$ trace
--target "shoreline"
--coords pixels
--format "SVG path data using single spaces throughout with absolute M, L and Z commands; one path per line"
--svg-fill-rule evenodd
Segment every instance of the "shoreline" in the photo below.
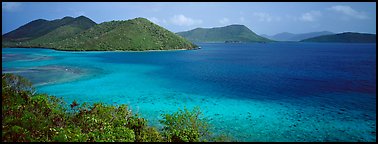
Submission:
M 26 49 L 31 48 L 50 49 L 58 51 L 71 52 L 158 52 L 171 51 L 175 51 L 192 50 L 196 50 L 201 49 L 201 47 L 197 47 L 190 49 L 180 48 L 182 49 L 175 49 L 159 50 L 143 50 L 139 51 L 131 50 L 65 50 L 53 48 L 41 47 L 2 47 L 2 49 L 5 48 L 22 48 Z
M 197 50 L 195 49 L 168 49 L 166 50 L 150 50 L 136 51 L 121 50 L 107 51 L 102 51 L 105 52 L 157 52 L 172 51 L 176 51 L 191 50 Z

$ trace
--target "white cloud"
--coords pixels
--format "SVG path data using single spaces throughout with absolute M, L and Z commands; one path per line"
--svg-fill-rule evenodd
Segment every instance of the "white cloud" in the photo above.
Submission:
M 259 19 L 257 20 L 261 21 L 265 21 L 269 22 L 273 20 L 272 19 L 270 15 L 266 13 L 253 13 L 253 15 L 258 17 Z
M 321 12 L 317 11 L 309 11 L 311 12 L 303 13 L 299 19 L 303 21 L 310 22 L 316 21 L 318 17 L 320 17 L 322 15 Z
M 156 24 L 157 24 L 161 21 L 159 19 L 155 17 L 150 17 L 152 18 L 147 18 L 147 19 Z
M 258 17 L 258 21 L 264 22 L 279 21 L 282 19 L 280 17 L 276 17 L 272 16 L 268 13 L 260 12 L 256 12 L 252 14 L 257 17 Z
M 184 26 L 188 26 L 201 24 L 202 22 L 202 20 L 198 20 L 187 17 L 181 14 L 179 15 L 174 15 L 170 20 L 171 23 L 175 25 Z
M 164 19 L 160 19 L 155 17 L 149 17 L 151 18 L 147 18 L 147 19 L 156 24 L 160 24 L 158 25 L 162 24 L 166 24 L 168 22 Z
M 297 21 L 298 21 L 298 19 L 299 17 L 287 14 L 285 14 L 284 18 L 288 20 Z
M 228 18 L 221 18 L 223 19 L 219 20 L 219 23 L 224 24 L 228 24 L 230 22 Z
M 165 24 L 168 22 L 164 19 L 162 19 L 161 22 Z
M 243 17 L 241 17 L 239 18 L 240 22 L 244 22 L 245 20 L 245 18 Z
M 2 2 L 2 9 L 9 12 L 13 12 L 19 10 L 21 6 L 21 3 L 17 2 Z
M 370 18 L 365 14 L 367 13 L 357 11 L 349 6 L 342 5 L 338 5 L 336 6 L 332 6 L 330 9 L 339 13 L 341 13 L 348 16 L 359 19 L 366 19 Z

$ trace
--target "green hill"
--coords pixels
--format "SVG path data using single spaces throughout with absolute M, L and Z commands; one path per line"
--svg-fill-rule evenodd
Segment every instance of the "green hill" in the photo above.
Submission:
M 330 42 L 349 43 L 376 43 L 376 34 L 355 33 L 352 32 L 347 32 L 343 33 L 330 35 L 327 35 L 310 38 L 302 40 L 301 42 Z
M 211 28 L 197 28 L 189 31 L 176 33 L 182 36 L 193 42 L 222 42 L 231 41 L 236 42 L 234 41 L 245 42 L 268 42 L 272 41 L 272 40 L 262 37 L 256 34 L 245 26 L 243 25 L 228 25 L 230 26 Z
M 101 51 L 118 50 L 131 50 L 135 51 L 150 50 L 191 49 L 198 47 L 184 38 L 165 29 L 151 22 L 144 18 L 139 18 L 123 21 L 116 21 L 106 22 L 95 25 L 89 25 L 86 21 L 91 19 L 84 17 L 77 17 L 75 20 L 50 30 L 49 32 L 25 40 L 20 41 L 18 35 L 12 34 L 13 38 L 8 35 L 3 35 L 3 40 L 2 47 L 38 47 L 51 48 L 59 50 L 86 51 L 103 50 Z M 37 24 L 33 23 L 31 26 L 29 22 L 28 28 L 29 27 L 34 31 L 33 27 Z M 20 28 L 14 31 L 19 31 Z M 67 19 L 66 17 L 61 20 Z M 13 30 L 11 33 L 15 33 Z M 24 31 L 26 30 L 20 29 Z
M 81 16 L 74 19 L 74 20 L 67 24 L 59 27 L 52 31 L 42 36 L 30 41 L 30 43 L 34 44 L 40 44 L 44 43 L 49 44 L 53 44 L 58 41 L 71 37 L 96 25 L 96 23 L 91 20 L 90 19 L 83 16 Z
M 121 21 L 114 21 L 102 23 L 93 27 L 88 30 L 77 35 L 59 42 L 58 44 L 54 46 L 58 49 L 69 50 L 131 50 L 135 51 L 148 50 L 158 50 L 181 49 L 192 49 L 196 46 L 184 38 L 169 31 L 151 22 L 144 18 L 136 18 L 131 20 Z
M 96 25 L 96 23 L 89 19 L 83 16 L 81 16 L 76 18 L 70 17 L 63 17 L 65 18 L 50 21 L 39 19 L 26 24 L 11 32 L 4 34 L 2 38 L 5 40 L 14 41 L 22 41 L 31 40 L 45 35 L 63 26 L 69 26 L 74 27 L 78 29 L 85 30 L 95 25 Z
M 76 18 L 70 17 L 64 17 L 64 18 L 51 21 L 43 20 L 41 19 L 33 21 L 21 27 L 2 36 L 3 41 L 2 44 L 3 47 L 22 47 L 20 46 L 30 47 L 34 46 L 39 47 L 39 46 L 57 42 L 63 39 L 71 37 L 96 25 L 97 24 L 90 19 L 82 16 Z

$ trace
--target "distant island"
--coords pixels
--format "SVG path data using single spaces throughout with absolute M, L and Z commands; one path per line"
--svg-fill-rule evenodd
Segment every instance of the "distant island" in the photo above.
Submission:
M 295 34 L 287 32 L 280 33 L 270 36 L 262 34 L 261 36 L 274 40 L 279 41 L 298 41 L 302 40 L 319 36 L 326 35 L 334 34 L 333 32 L 325 31 L 321 31 L 317 32 L 311 32 L 307 33 Z
M 376 34 L 357 33 L 353 32 L 346 32 L 342 33 L 329 35 L 320 36 L 307 39 L 301 40 L 301 42 L 330 42 L 349 43 L 376 43 Z
M 2 47 L 27 47 L 50 48 L 58 50 L 77 51 L 112 51 L 116 50 L 129 51 L 160 50 L 191 49 L 195 49 L 197 46 L 184 38 L 157 25 L 144 18 L 139 18 L 123 21 L 113 21 L 97 24 L 90 19 L 84 16 L 80 16 L 76 18 L 68 17 L 50 21 L 39 19 L 26 24 L 2 36 Z
M 232 43 L 253 42 L 262 43 L 278 41 L 323 42 L 360 43 L 376 43 L 376 34 L 369 34 L 349 32 L 337 34 L 326 31 L 300 34 L 282 33 L 272 36 L 263 35 L 266 37 L 258 35 L 244 25 L 239 25 L 235 24 L 222 27 L 208 28 L 198 28 L 183 32 L 174 33 L 164 28 L 159 26 L 144 18 L 135 18 L 130 20 L 105 22 L 98 24 L 83 15 L 75 18 L 67 16 L 63 18 L 49 21 L 42 19 L 35 20 L 24 25 L 12 31 L 2 35 L 2 47 L 22 47 L 49 48 L 58 50 L 73 51 L 135 51 L 158 50 L 169 50 L 196 49 L 199 47 L 192 43 L 199 42 L 209 42 Z
M 241 43 L 241 41 L 225 41 L 225 43 Z
M 233 24 L 235 25 L 224 26 L 226 27 L 206 28 L 198 28 L 188 31 L 183 32 L 179 32 L 176 34 L 180 35 L 185 38 L 192 42 L 237 42 L 272 42 L 273 40 L 268 39 L 264 37 L 258 35 L 244 25 L 239 25 Z

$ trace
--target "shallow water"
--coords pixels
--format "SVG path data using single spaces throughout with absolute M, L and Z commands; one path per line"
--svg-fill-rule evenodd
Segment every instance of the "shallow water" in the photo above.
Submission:
M 211 44 L 199 43 L 202 49 L 185 51 L 149 52 L 65 52 L 46 49 L 2 49 L 2 72 L 15 72 L 31 79 L 36 86 L 38 91 L 62 97 L 68 104 L 75 99 L 79 102 L 103 102 L 109 104 L 129 104 L 133 111 L 148 119 L 150 124 L 159 127 L 160 114 L 174 112 L 179 108 L 199 106 L 214 127 L 216 132 L 227 133 L 239 141 L 376 141 L 376 44 L 345 44 L 335 43 L 331 44 L 311 43 L 223 44 Z

